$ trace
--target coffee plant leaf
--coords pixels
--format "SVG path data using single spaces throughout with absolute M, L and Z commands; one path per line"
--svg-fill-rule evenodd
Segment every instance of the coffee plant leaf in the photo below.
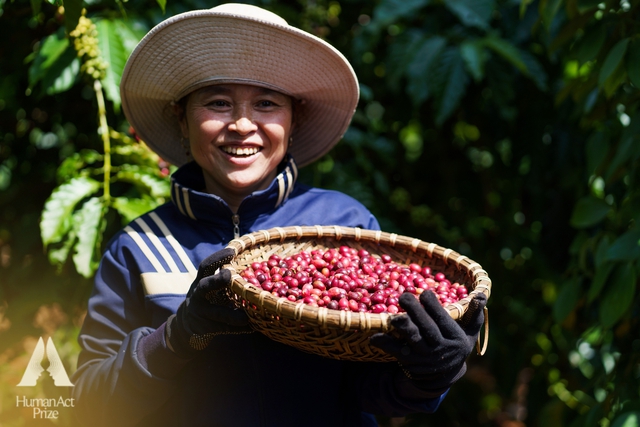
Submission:
M 547 81 L 548 83 L 548 78 L 547 74 L 542 66 L 535 56 L 527 51 L 523 49 L 519 50 L 521 60 L 525 65 L 527 70 L 527 74 L 535 84 L 541 91 L 546 91 L 548 88 Z
M 609 141 L 608 134 L 603 131 L 597 131 L 591 135 L 587 141 L 585 149 L 586 155 L 586 168 L 589 173 L 596 174 L 607 154 L 609 150 Z
M 598 4 L 602 3 L 601 0 L 578 0 L 577 5 L 578 11 L 582 14 L 597 7 L 599 5 Z
M 41 80 L 42 80 L 49 70 L 60 58 L 68 50 L 75 52 L 64 32 L 60 30 L 44 38 L 40 43 L 40 47 L 35 55 L 28 57 L 27 60 L 32 62 L 28 71 L 28 77 L 29 87 L 32 88 Z
M 611 210 L 611 206 L 607 204 L 604 200 L 591 196 L 587 196 L 579 199 L 574 208 L 570 221 L 570 225 L 575 228 L 587 228 L 596 225 L 605 218 Z
M 115 175 L 115 180 L 123 182 L 127 182 L 136 186 L 142 194 L 147 194 L 154 198 L 165 198 L 170 196 L 170 183 L 168 180 L 161 177 L 155 172 L 151 172 L 148 168 L 141 167 L 134 165 L 124 165 Z
M 514 66 L 523 73 L 528 74 L 528 69 L 521 56 L 520 50 L 511 43 L 510 42 L 495 35 L 492 34 L 482 39 L 482 43 L 487 47 L 492 50 Z
M 610 274 L 613 269 L 614 265 L 613 263 L 607 263 L 597 268 L 587 295 L 587 302 L 590 303 L 594 301 L 600 294 Z
M 629 79 L 636 89 L 640 89 L 640 41 L 636 40 L 633 40 L 628 47 L 626 62 L 627 70 L 627 74 Z
M 583 35 L 571 48 L 570 53 L 571 57 L 576 59 L 579 63 L 581 65 L 593 60 L 597 57 L 605 42 L 607 37 L 607 27 L 602 23 L 599 22 L 586 28 Z
M 165 13 L 166 5 L 166 0 L 156 0 L 157 3 L 160 7 L 163 13 Z
M 413 57 L 407 68 L 407 75 L 408 79 L 407 90 L 414 101 L 414 105 L 419 105 L 425 101 L 430 97 L 432 84 L 430 84 L 430 79 L 426 78 L 441 59 L 441 53 L 445 47 L 446 43 L 446 38 L 439 36 L 425 38 L 417 48 Z
M 453 46 L 446 49 L 442 54 L 440 60 L 438 74 L 446 77 L 444 86 L 442 87 L 438 97 L 439 101 L 438 109 L 435 121 L 437 125 L 441 126 L 451 115 L 458 106 L 465 92 L 470 79 L 465 69 L 464 63 L 459 48 Z
M 553 315 L 556 322 L 560 323 L 574 310 L 581 295 L 581 282 L 576 278 L 564 283 L 558 294 L 558 295 L 553 307 Z
M 639 139 L 640 131 L 640 113 L 637 112 L 631 116 L 629 125 L 624 130 L 621 137 L 614 156 L 604 176 L 606 180 L 613 175 L 619 168 L 625 164 L 632 164 L 640 155 L 640 143 Z
M 399 91 L 401 84 L 401 80 L 407 73 L 408 66 L 415 57 L 415 53 L 422 43 L 425 37 L 423 32 L 417 29 L 411 28 L 399 34 L 389 46 L 388 53 L 386 59 L 386 71 L 387 81 L 391 89 L 395 91 Z M 362 95 L 369 95 L 371 99 L 368 99 L 361 95 L 361 98 L 365 100 L 372 100 L 372 89 L 368 87 L 368 93 Z
M 92 276 L 96 269 L 98 264 L 97 253 L 99 253 L 99 245 L 102 233 L 102 228 L 101 224 L 104 220 L 104 216 L 106 209 L 102 199 L 97 197 L 93 197 L 86 201 L 74 217 L 74 226 L 75 232 L 78 238 L 74 250 L 73 260 L 77 271 L 83 276 L 88 278 Z
M 631 412 L 626 412 L 619 415 L 613 420 L 611 427 L 640 427 L 640 411 L 629 411 Z
M 461 22 L 467 26 L 479 28 L 487 31 L 490 27 L 490 19 L 495 6 L 495 0 L 448 0 L 443 3 Z
M 123 223 L 128 223 L 149 211 L 158 206 L 158 202 L 154 199 L 146 198 L 138 198 L 118 197 L 113 199 L 112 206 L 123 218 Z
M 614 73 L 621 63 L 625 55 L 629 41 L 628 37 L 617 42 L 609 52 L 606 57 L 603 63 L 598 76 L 598 84 L 600 87 L 604 87 L 607 81 Z
M 57 187 L 52 193 L 45 203 L 40 222 L 41 238 L 45 249 L 49 244 L 61 241 L 64 236 L 69 230 L 71 224 L 69 220 L 77 204 L 83 199 L 96 192 L 101 187 L 101 183 L 88 177 L 76 177 Z
M 80 60 L 76 57 L 75 53 L 72 49 L 68 49 L 58 61 L 47 72 L 42 81 L 44 87 L 47 95 L 52 95 L 64 92 L 71 88 L 78 80 L 80 75 Z
M 629 262 L 618 264 L 614 272 L 608 285 L 604 290 L 604 295 L 600 304 L 599 318 L 604 328 L 609 328 L 615 325 L 625 314 L 632 304 L 636 286 L 636 273 L 633 264 Z
M 67 34 L 68 33 L 72 32 L 76 27 L 79 21 L 80 17 L 82 13 L 83 4 L 83 0 L 63 0 L 64 12 L 64 22 Z
M 64 239 L 60 245 L 53 244 L 48 247 L 47 254 L 48 258 L 52 265 L 58 266 L 59 271 L 65 262 L 68 258 L 70 251 L 74 244 L 76 240 L 76 234 L 74 228 L 70 225 L 69 231 L 64 237 Z M 75 218 L 72 217 L 71 223 L 72 225 Z
M 549 33 L 556 16 L 561 9 L 562 1 L 560 0 L 546 0 L 539 3 L 539 9 L 543 24 L 547 31 L 549 31 Z
M 378 29 L 382 29 L 391 24 L 404 17 L 411 16 L 419 9 L 431 3 L 431 0 L 382 0 L 374 9 L 371 25 Z
M 484 76 L 484 67 L 487 57 L 486 53 L 482 44 L 472 40 L 467 40 L 460 44 L 460 51 L 466 67 L 473 78 L 475 82 L 480 82 Z
M 83 149 L 72 154 L 61 163 L 56 172 L 57 182 L 61 183 L 69 179 L 69 177 L 78 176 L 81 170 L 86 166 L 102 160 L 104 156 L 95 150 L 89 149 Z
M 600 268 L 608 260 L 607 256 L 607 252 L 610 245 L 610 238 L 607 234 L 601 238 L 596 247 L 594 255 L 594 259 L 595 267 Z
M 640 258 L 640 230 L 629 230 L 614 241 L 607 251 L 607 259 L 614 261 L 633 261 Z
M 113 22 L 107 19 L 101 19 L 95 23 L 98 34 L 98 44 L 101 56 L 108 64 L 104 78 L 102 82 L 106 97 L 113 103 L 115 111 L 118 112 L 121 102 L 119 89 L 119 85 L 124 67 L 129 54 L 125 50 L 122 41 Z

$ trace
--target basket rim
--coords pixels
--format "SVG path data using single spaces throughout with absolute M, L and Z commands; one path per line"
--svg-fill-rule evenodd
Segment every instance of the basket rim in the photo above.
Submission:
M 491 280 L 485 270 L 475 261 L 450 249 L 419 239 L 379 230 L 371 230 L 354 227 L 315 225 L 317 226 L 300 226 L 278 227 L 252 232 L 231 240 L 226 247 L 235 251 L 235 257 L 222 267 L 229 269 L 232 274 L 231 289 L 233 293 L 254 304 L 261 310 L 270 312 L 280 317 L 312 325 L 317 325 L 322 329 L 334 329 L 387 332 L 391 330 L 390 321 L 393 317 L 406 315 L 406 313 L 396 314 L 342 311 L 308 305 L 301 302 L 293 302 L 284 297 L 278 297 L 251 284 L 242 278 L 231 263 L 245 250 L 266 244 L 296 240 L 318 238 L 334 238 L 338 241 L 343 240 L 366 241 L 416 253 L 423 254 L 430 258 L 440 259 L 447 265 L 453 265 L 459 270 L 465 270 L 474 285 L 468 296 L 457 302 L 443 307 L 454 320 L 460 319 L 466 311 L 470 302 L 478 293 L 484 293 L 488 299 L 491 293 Z

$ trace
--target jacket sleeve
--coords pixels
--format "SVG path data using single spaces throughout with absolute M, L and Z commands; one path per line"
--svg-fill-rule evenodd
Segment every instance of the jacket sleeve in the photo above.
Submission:
M 448 390 L 441 395 L 434 397 L 433 393 L 425 392 L 411 380 L 407 378 L 399 367 L 394 363 L 369 363 L 357 362 L 347 370 L 351 374 L 350 383 L 358 387 L 357 394 L 361 400 L 361 407 L 363 411 L 370 413 L 392 417 L 399 417 L 414 413 L 432 413 L 436 411 L 448 392 Z
M 81 349 L 78 362 L 78 368 L 73 377 L 74 386 L 73 393 L 76 403 L 74 414 L 78 417 L 81 425 L 125 427 L 135 425 L 166 402 L 171 394 L 172 378 L 181 368 L 186 361 L 178 358 L 163 345 L 163 326 L 158 331 L 148 326 L 150 323 L 144 308 L 144 297 L 139 285 L 139 268 L 134 264 L 132 252 L 120 246 L 117 241 L 104 256 L 96 276 L 94 291 L 88 302 L 88 311 L 79 338 Z M 151 373 L 144 362 L 151 359 L 163 361 L 162 376 Z

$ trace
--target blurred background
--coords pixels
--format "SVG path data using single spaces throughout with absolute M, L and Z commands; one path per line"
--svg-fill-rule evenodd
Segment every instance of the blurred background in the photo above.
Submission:
M 361 82 L 361 99 L 354 121 L 340 144 L 326 156 L 300 172 L 302 182 L 343 191 L 362 201 L 379 219 L 383 229 L 449 247 L 480 263 L 492 278 L 489 345 L 485 356 L 471 355 L 467 375 L 453 387 L 437 414 L 380 420 L 380 426 L 635 427 L 640 425 L 640 342 L 638 285 L 640 250 L 640 1 L 614 0 L 316 0 L 265 0 L 250 2 L 276 12 L 292 24 L 329 41 L 350 60 Z M 43 376 L 37 387 L 17 388 L 39 336 L 51 336 L 70 376 L 75 369 L 79 348 L 76 342 L 101 250 L 114 232 L 138 215 L 168 200 L 168 176 L 174 168 L 147 150 L 128 127 L 120 107 L 118 84 L 127 55 L 148 29 L 165 18 L 190 9 L 214 7 L 219 2 L 195 0 L 0 0 L 0 373 L 0 426 L 71 425 L 71 410 L 63 410 L 57 420 L 33 420 L 31 409 L 17 406 L 15 396 L 54 397 L 69 393 Z

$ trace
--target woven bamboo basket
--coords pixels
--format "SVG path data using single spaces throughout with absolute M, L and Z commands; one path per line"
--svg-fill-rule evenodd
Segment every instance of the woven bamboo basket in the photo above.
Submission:
M 448 279 L 465 285 L 469 291 L 469 296 L 445 308 L 454 320 L 460 319 L 466 311 L 471 300 L 477 293 L 483 293 L 489 298 L 491 290 L 491 280 L 479 264 L 465 256 L 445 248 L 413 238 L 384 232 L 337 226 L 297 226 L 258 231 L 233 240 L 226 246 L 236 251 L 236 257 L 223 267 L 230 269 L 232 274 L 231 295 L 237 304 L 246 310 L 253 328 L 274 340 L 294 347 L 303 351 L 334 359 L 358 361 L 394 361 L 393 357 L 370 345 L 369 339 L 374 333 L 391 331 L 390 321 L 392 317 L 407 314 L 369 313 L 360 313 L 330 309 L 292 302 L 282 297 L 277 297 L 249 283 L 239 274 L 254 262 L 261 262 L 276 254 L 283 258 L 300 252 L 321 249 L 338 248 L 343 245 L 368 251 L 374 256 L 389 254 L 395 262 L 405 264 L 416 263 L 444 273 Z M 485 344 L 489 326 L 485 322 Z

